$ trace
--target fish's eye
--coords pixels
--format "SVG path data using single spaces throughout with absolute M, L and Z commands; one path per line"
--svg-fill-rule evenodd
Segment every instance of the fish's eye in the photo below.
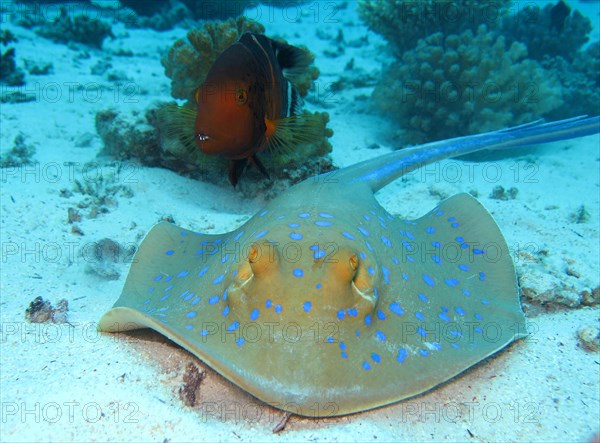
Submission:
M 248 94 L 247 94 L 246 90 L 242 89 L 243 88 L 238 88 L 236 91 L 235 96 L 236 102 L 238 105 L 242 105 L 246 103 L 248 98 Z
M 206 141 L 210 139 L 211 138 L 207 135 L 203 133 L 198 133 L 196 136 L 199 141 Z

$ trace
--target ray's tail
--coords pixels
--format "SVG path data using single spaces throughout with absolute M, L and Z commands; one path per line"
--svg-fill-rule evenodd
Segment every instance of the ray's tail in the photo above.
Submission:
M 600 133 L 600 116 L 591 117 L 581 116 L 563 120 L 545 123 L 541 120 L 505 129 L 429 143 L 401 150 L 356 164 L 341 172 L 348 181 L 360 181 L 367 182 L 371 188 L 375 192 L 401 176 L 436 161 L 484 150 L 495 150 L 540 144 L 576 138 Z

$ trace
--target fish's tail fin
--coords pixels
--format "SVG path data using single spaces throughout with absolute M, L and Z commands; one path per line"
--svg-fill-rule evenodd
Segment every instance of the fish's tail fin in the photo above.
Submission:
M 558 121 L 544 123 L 540 120 L 522 125 L 504 129 L 429 143 L 400 150 L 369 160 L 359 163 L 344 170 L 343 175 L 350 181 L 360 181 L 368 183 L 371 189 L 375 192 L 399 177 L 433 162 L 485 150 L 495 150 L 519 147 L 571 139 L 600 133 L 600 116 L 591 117 L 580 116 Z

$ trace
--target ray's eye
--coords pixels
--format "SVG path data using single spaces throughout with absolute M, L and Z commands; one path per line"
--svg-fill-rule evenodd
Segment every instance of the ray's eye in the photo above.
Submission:
M 239 87 L 236 91 L 235 96 L 236 102 L 239 106 L 244 105 L 247 101 L 248 100 L 248 96 L 247 92 L 243 89 Z

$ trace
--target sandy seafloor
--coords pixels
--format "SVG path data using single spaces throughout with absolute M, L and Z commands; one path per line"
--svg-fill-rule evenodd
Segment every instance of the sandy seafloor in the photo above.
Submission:
M 126 112 L 142 111 L 156 99 L 169 99 L 169 86 L 158 55 L 186 32 L 181 28 L 166 32 L 128 29 L 114 24 L 115 39 L 105 41 L 102 51 L 86 48 L 91 57 L 80 58 L 81 48 L 51 43 L 26 29 L 2 23 L 18 37 L 17 58 L 54 63 L 53 75 L 27 77 L 28 88 L 38 87 L 37 102 L 1 105 L 1 150 L 9 148 L 18 132 L 26 135 L 26 142 L 36 144 L 38 166 L 2 170 L 1 195 L 1 382 L 0 441 L 146 441 L 261 440 L 296 441 L 592 441 L 600 422 L 600 368 L 598 355 L 581 349 L 575 332 L 584 325 L 598 325 L 598 307 L 537 313 L 528 319 L 534 333 L 440 387 L 415 398 L 372 411 L 339 418 L 317 420 L 292 416 L 283 433 L 271 433 L 283 413 L 265 406 L 210 370 L 201 387 L 202 405 L 195 408 L 184 407 L 176 392 L 186 363 L 197 359 L 157 334 L 141 333 L 125 337 L 97 334 L 96 321 L 119 297 L 128 268 L 122 263 L 120 279 L 110 281 L 86 272 L 86 258 L 81 255 L 87 245 L 107 237 L 126 245 L 135 244 L 161 218 L 171 215 L 179 226 L 210 233 L 230 232 L 263 206 L 261 199 L 247 200 L 234 191 L 182 177 L 171 171 L 127 163 L 118 179 L 133 190 L 133 197 L 118 197 L 118 206 L 95 218 L 84 217 L 79 224 L 84 236 L 73 235 L 66 211 L 84 198 L 80 195 L 60 197 L 60 189 L 72 189 L 75 180 L 93 180 L 97 173 L 114 173 L 111 159 L 96 156 L 103 145 L 93 126 L 96 111 L 113 108 Z M 412 173 L 406 180 L 398 180 L 377 193 L 380 201 L 390 213 L 414 219 L 438 204 L 439 196 L 475 190 L 496 220 L 512 249 L 549 250 L 545 272 L 564 276 L 567 285 L 573 277 L 564 273 L 568 263 L 579 272 L 580 285 L 591 289 L 599 286 L 599 138 L 594 136 L 530 149 L 521 156 L 494 161 L 494 170 L 502 173 L 498 181 L 483 173 L 484 165 L 448 160 L 437 165 L 433 174 Z M 334 60 L 321 55 L 332 44 L 314 37 L 317 27 L 334 36 L 341 27 L 347 41 L 367 34 L 356 17 L 353 4 L 328 21 L 329 2 L 314 3 L 320 15 L 316 21 L 308 9 L 301 23 L 282 19 L 281 9 L 262 19 L 268 34 L 279 34 L 292 43 L 305 43 L 316 53 L 321 85 L 335 80 L 350 57 L 367 72 L 377 71 L 386 57 L 378 47 L 384 42 L 369 32 L 370 46 L 346 49 L 346 54 Z M 386 153 L 403 143 L 384 135 L 394 124 L 366 111 L 369 88 L 328 96 L 326 110 L 331 114 L 333 161 L 340 167 Z M 68 324 L 31 324 L 24 321 L 24 310 L 37 295 L 54 302 L 63 297 L 69 301 Z M 104 77 L 90 74 L 90 67 L 120 48 L 133 50 L 133 57 L 110 56 L 113 69 L 123 71 L 136 87 L 134 95 L 126 96 Z M 71 82 L 104 85 L 103 95 L 95 100 L 70 87 Z M 518 187 L 517 199 L 505 201 L 488 198 L 493 186 Z M 568 217 L 584 204 L 590 221 L 575 225 Z M 59 88 L 60 98 L 51 95 L 50 87 Z M 527 162 L 536 167 L 523 171 Z M 380 149 L 367 149 L 376 142 Z

